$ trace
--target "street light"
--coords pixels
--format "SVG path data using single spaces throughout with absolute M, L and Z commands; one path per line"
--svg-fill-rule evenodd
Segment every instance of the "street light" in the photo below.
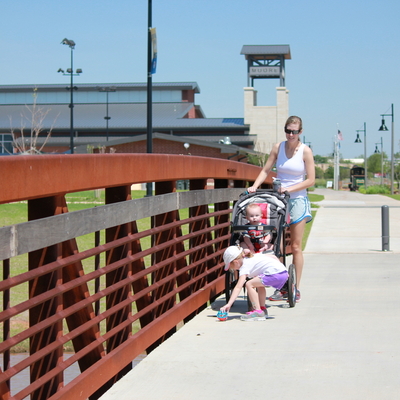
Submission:
M 60 69 L 56 72 L 60 72 L 64 75 L 70 75 L 70 87 L 65 89 L 70 90 L 70 102 L 69 106 L 70 110 L 70 151 L 72 155 L 74 152 L 74 145 L 73 140 L 74 136 L 73 119 L 73 106 L 74 108 L 73 99 L 73 90 L 77 90 L 77 87 L 73 87 L 73 75 L 78 76 L 82 73 L 82 69 L 77 69 L 75 75 L 73 72 L 73 51 L 75 47 L 75 41 L 64 38 L 61 43 L 70 47 L 71 51 L 71 68 L 68 68 L 65 73 L 63 69 L 59 68 Z
M 219 142 L 220 144 L 231 145 L 232 143 L 230 137 L 225 137 L 224 139 L 220 139 Z
M 357 134 L 357 136 L 355 142 L 356 143 L 362 143 L 361 138 L 360 140 L 359 132 L 364 132 L 364 181 L 365 179 L 364 185 L 366 189 L 367 187 L 367 153 L 366 149 L 367 145 L 366 136 L 366 124 L 364 121 L 364 129 L 362 130 L 356 130 Z
M 392 102 L 391 107 L 392 114 L 381 114 L 382 120 L 382 124 L 380 128 L 379 127 L 379 131 L 388 131 L 388 129 L 385 124 L 385 120 L 384 117 L 386 116 L 390 116 L 392 117 L 392 121 L 391 144 L 391 193 L 393 196 L 394 192 L 394 106 Z
M 383 173 L 384 175 L 383 166 L 383 140 L 381 136 L 381 141 L 377 143 L 375 143 L 376 148 L 375 149 L 374 153 L 377 154 L 381 153 L 381 186 L 383 186 Z M 381 147 L 381 148 L 380 152 L 377 146 L 379 143 Z
M 106 94 L 106 115 L 104 118 L 106 121 L 106 139 L 108 142 L 109 138 L 109 121 L 111 118 L 108 113 L 108 108 L 109 102 L 108 100 L 109 92 L 116 92 L 116 87 L 114 86 L 110 86 L 112 87 L 98 87 L 98 91 L 101 92 L 105 92 Z

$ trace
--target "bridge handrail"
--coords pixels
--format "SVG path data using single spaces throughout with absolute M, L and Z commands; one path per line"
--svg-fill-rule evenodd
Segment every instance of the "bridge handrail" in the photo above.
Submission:
M 100 206 L 94 208 L 70 212 L 41 219 L 8 226 L 0 228 L 0 261 L 69 240 L 84 235 L 155 215 L 162 214 L 196 205 L 205 205 L 230 201 L 238 197 L 245 189 L 235 188 L 228 189 L 200 190 L 185 192 L 178 192 L 132 200 Z M 46 236 L 35 235 L 36 232 L 45 230 Z M 88 221 L 87 225 L 81 222 Z
M 257 175 L 260 168 L 238 162 L 201 157 L 152 154 L 97 154 L 87 155 L 11 156 L 0 158 L 2 177 L 0 204 L 27 200 L 28 221 L 0 228 L 0 257 L 3 269 L 3 278 L 0 287 L 4 299 L 0 316 L 3 329 L 3 340 L 0 344 L 4 365 L 0 372 L 0 400 L 7 399 L 11 395 L 21 399 L 30 395 L 33 400 L 59 400 L 96 399 L 132 367 L 132 360 L 143 352 L 149 352 L 172 334 L 180 324 L 187 322 L 225 290 L 222 255 L 230 239 L 230 217 L 232 202 Z M 65 194 L 96 189 L 105 189 L 106 204 L 81 211 L 69 212 Z M 131 201 L 131 184 L 154 182 L 156 195 Z M 29 354 L 24 360 L 10 366 L 10 352 L 25 340 L 29 340 Z M 30 383 L 17 393 L 12 393 L 12 385 L 26 368 L 30 369 Z M 94 244 L 88 249 L 79 248 L 79 237 L 90 234 L 94 236 Z M 74 364 L 79 364 L 80 374 L 67 384 L 63 380 Z M 189 180 L 189 192 L 176 192 L 176 180 Z M 137 223 L 144 218 L 151 218 L 150 229 L 140 230 Z M 74 353 L 66 360 L 63 355 L 64 345 L 72 343 Z M 15 268 L 22 256 L 26 260 L 18 273 Z M 16 323 L 24 325 L 15 332 L 12 328 Z M 215 189 L 207 189 L 211 179 Z M 24 296 L 15 297 L 17 291 Z

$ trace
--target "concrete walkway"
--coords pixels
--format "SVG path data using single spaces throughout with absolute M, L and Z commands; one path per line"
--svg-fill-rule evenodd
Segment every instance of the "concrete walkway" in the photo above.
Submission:
M 269 302 L 269 319 L 261 322 L 243 322 L 238 318 L 247 310 L 243 296 L 237 300 L 226 322 L 216 320 L 216 310 L 225 303 L 223 297 L 183 327 L 172 337 L 154 351 L 104 395 L 100 400 L 175 400 L 252 399 L 341 400 L 400 399 L 400 203 L 384 196 L 322 190 L 313 192 L 326 196 L 320 204 L 305 251 L 305 267 L 301 286 L 302 300 L 292 309 L 282 302 Z M 381 205 L 388 205 L 390 218 L 390 252 L 381 252 Z

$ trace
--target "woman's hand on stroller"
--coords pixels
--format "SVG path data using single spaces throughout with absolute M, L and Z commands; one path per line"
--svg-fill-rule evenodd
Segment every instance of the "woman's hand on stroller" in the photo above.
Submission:
M 247 188 L 247 192 L 250 193 L 255 193 L 257 189 L 257 187 L 253 186 L 249 186 L 251 187 Z

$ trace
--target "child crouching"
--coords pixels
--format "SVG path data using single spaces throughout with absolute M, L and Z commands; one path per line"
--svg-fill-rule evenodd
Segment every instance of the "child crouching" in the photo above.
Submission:
M 243 286 L 245 285 L 253 310 L 240 318 L 244 321 L 256 321 L 265 319 L 267 315 L 267 311 L 265 307 L 266 295 L 266 286 L 271 286 L 276 289 L 282 289 L 288 278 L 288 273 L 285 267 L 275 255 L 259 253 L 249 258 L 245 254 L 243 248 L 236 246 L 229 246 L 224 253 L 225 270 L 239 270 L 239 278 L 235 287 L 232 292 L 229 302 L 219 310 L 227 313 L 238 296 Z

